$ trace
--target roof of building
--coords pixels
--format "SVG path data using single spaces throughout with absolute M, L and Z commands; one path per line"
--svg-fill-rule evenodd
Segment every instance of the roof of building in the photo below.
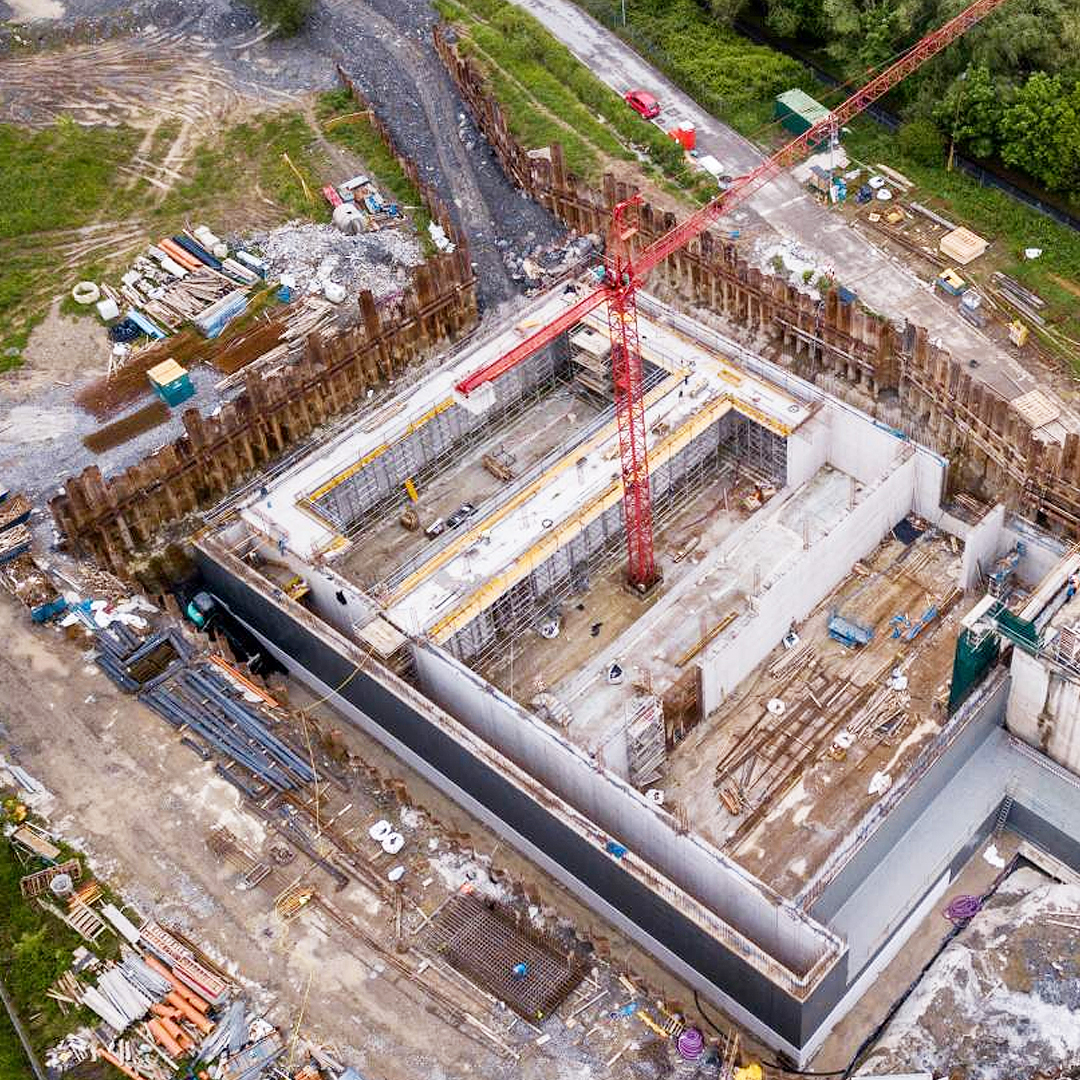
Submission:
M 800 89 L 795 88 L 781 94 L 776 97 L 777 104 L 782 105 L 811 122 L 816 122 L 826 118 L 830 111 L 818 101 Z

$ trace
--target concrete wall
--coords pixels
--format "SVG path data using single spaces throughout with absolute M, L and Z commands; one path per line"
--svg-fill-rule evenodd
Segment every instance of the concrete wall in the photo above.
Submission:
M 912 444 L 864 414 L 835 402 L 829 402 L 827 406 L 830 434 L 827 458 L 828 463 L 865 485 L 875 484 L 891 470 Z
M 606 834 L 537 781 L 413 689 L 284 597 L 211 540 L 202 540 L 196 547 L 197 560 L 212 592 L 297 676 L 340 711 L 578 894 L 588 904 L 651 951 L 668 968 L 722 1008 L 770 1046 L 805 1063 L 804 1047 L 844 993 L 846 964 L 839 941 L 822 931 L 834 951 L 810 988 L 797 995 L 766 974 L 757 951 L 631 851 L 620 859 L 605 851 Z
M 831 434 L 830 429 L 830 414 L 828 410 L 821 410 L 802 424 L 787 440 L 787 482 L 790 487 L 797 488 L 812 478 L 827 461 Z
M 960 585 L 965 591 L 977 587 L 981 578 L 991 569 L 995 561 L 1001 553 L 1005 515 L 1005 507 L 999 503 L 977 524 L 969 528 L 962 557 Z
M 299 558 L 287 548 L 281 549 L 263 539 L 257 542 L 259 552 L 265 560 L 286 566 L 306 582 L 310 591 L 306 603 L 314 611 L 337 630 L 355 640 L 354 626 L 362 626 L 380 613 L 381 609 L 352 584 L 325 565 L 315 566 Z
M 1007 723 L 1009 730 L 1029 744 L 1040 749 L 1055 761 L 1080 775 L 1080 681 L 1050 663 L 1014 647 L 1012 663 L 1012 691 L 1008 700 Z
M 984 822 L 994 815 L 1004 795 L 1005 777 L 995 784 L 986 784 L 983 771 L 973 771 L 966 779 L 962 771 L 990 735 L 1001 727 L 1008 681 L 1000 670 L 988 693 L 978 694 L 951 718 L 941 737 L 944 749 L 881 819 L 858 831 L 863 834 L 861 845 L 812 905 L 814 915 L 843 933 L 849 941 L 852 976 L 858 973 L 917 904 L 922 896 L 952 863 L 957 853 L 985 837 Z M 882 889 L 888 891 L 889 904 L 881 904 Z
M 540 383 L 548 383 L 565 364 L 568 348 L 564 337 L 538 353 L 490 384 L 495 402 L 487 411 L 478 413 L 456 404 L 404 434 L 357 473 L 335 486 L 315 503 L 318 510 L 333 520 L 341 530 L 346 530 L 365 513 L 396 495 L 402 504 L 407 500 L 402 484 L 410 477 L 418 482 L 437 468 L 456 448 L 469 445 L 491 426 L 494 414 L 511 410 L 521 401 L 534 400 Z M 407 413 L 400 422 L 404 428 L 408 420 Z
M 1024 544 L 1025 551 L 1017 567 L 1017 576 L 1027 587 L 1034 587 L 1045 578 L 1069 550 L 1069 545 L 1043 531 L 1025 519 L 1014 515 L 1007 515 L 1004 522 L 1003 533 L 998 555 L 1013 548 L 1018 540 Z
M 736 931 L 798 976 L 804 976 L 834 945 L 820 927 L 804 919 L 777 895 L 695 836 L 677 833 L 673 819 L 620 779 L 598 772 L 582 750 L 512 701 L 450 655 L 429 644 L 414 644 L 414 659 L 422 691 L 503 754 L 538 778 L 544 785 L 709 908 Z
M 944 531 L 965 541 L 960 583 L 965 590 L 978 587 L 980 574 L 985 575 L 1000 556 L 1014 549 L 1018 541 L 1024 545 L 1024 552 L 1017 566 L 1016 577 L 1027 587 L 1034 587 L 1051 571 L 1065 552 L 1065 545 L 1024 520 L 1007 514 L 1003 504 L 997 504 L 974 526 L 940 508 L 934 513 L 921 514 Z
M 917 455 L 909 453 L 907 459 L 871 490 L 862 492 L 858 503 L 833 530 L 784 568 L 783 576 L 769 584 L 756 600 L 757 611 L 742 615 L 702 656 L 702 710 L 707 715 L 723 701 L 758 665 L 789 629 L 792 620 L 802 620 L 850 572 L 852 564 L 872 551 L 888 530 L 911 511 L 917 486 Z

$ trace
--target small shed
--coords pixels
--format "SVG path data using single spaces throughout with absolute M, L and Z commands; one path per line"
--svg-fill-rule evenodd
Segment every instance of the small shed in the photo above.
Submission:
M 146 374 L 158 397 L 168 405 L 172 407 L 180 404 L 192 397 L 195 391 L 187 370 L 170 358 L 149 369 Z
M 776 97 L 775 104 L 774 117 L 781 121 L 783 127 L 794 135 L 801 135 L 816 124 L 828 118 L 830 112 L 827 108 L 800 89 L 792 89 Z M 817 140 L 817 146 L 828 145 L 828 138 Z
M 830 191 L 832 180 L 831 173 L 818 165 L 813 165 L 810 170 L 809 183 L 812 188 L 824 194 L 828 195 Z
M 962 226 L 953 230 L 942 237 L 939 243 L 939 248 L 942 253 L 960 265 L 965 265 L 984 254 L 990 242 Z

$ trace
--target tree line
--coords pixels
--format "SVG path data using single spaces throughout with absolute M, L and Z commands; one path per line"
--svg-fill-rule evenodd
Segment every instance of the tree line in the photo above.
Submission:
M 1075 194 L 1080 191 L 1080 4 L 1075 0 L 1010 0 L 895 90 L 891 101 L 909 125 L 905 134 L 908 147 L 928 159 L 941 158 L 950 142 L 977 159 L 997 159 L 1030 175 L 1049 190 Z M 824 57 L 854 85 L 899 55 L 930 30 L 960 13 L 971 0 L 699 0 L 725 25 L 746 14 L 762 18 L 772 32 Z

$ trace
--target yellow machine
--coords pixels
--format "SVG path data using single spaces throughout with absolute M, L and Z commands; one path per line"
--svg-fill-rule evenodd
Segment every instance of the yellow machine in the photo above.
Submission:
M 956 296 L 962 295 L 967 288 L 967 283 L 959 274 L 955 268 L 950 267 L 942 271 L 936 280 L 935 284 L 949 295 Z
M 1009 324 L 1009 338 L 1012 344 L 1022 348 L 1026 343 L 1029 335 L 1029 330 L 1027 326 L 1019 320 L 1015 320 Z
M 733 1070 L 733 1080 L 763 1080 L 763 1070 L 761 1064 L 757 1062 L 753 1062 L 743 1067 L 738 1067 Z

